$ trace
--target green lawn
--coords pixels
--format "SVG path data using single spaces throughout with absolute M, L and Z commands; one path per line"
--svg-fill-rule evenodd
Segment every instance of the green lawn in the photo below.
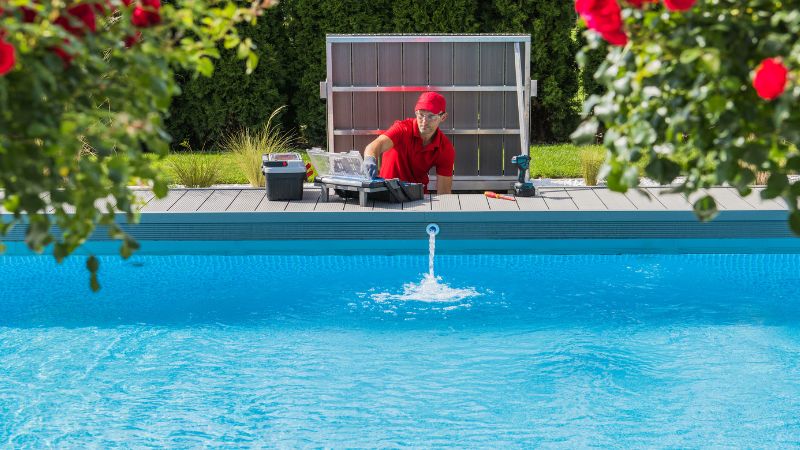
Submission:
M 531 147 L 531 177 L 536 178 L 540 177 L 549 178 L 581 178 L 580 155 L 582 147 L 569 144 L 555 144 L 553 145 L 537 145 Z M 247 180 L 240 172 L 231 153 L 213 153 L 194 155 L 183 153 L 170 153 L 166 159 L 156 162 L 157 167 L 163 168 L 172 183 L 177 184 L 168 162 L 174 159 L 196 157 L 211 158 L 217 161 L 222 173 L 219 184 L 247 184 Z M 603 151 L 600 146 L 591 146 L 599 151 Z

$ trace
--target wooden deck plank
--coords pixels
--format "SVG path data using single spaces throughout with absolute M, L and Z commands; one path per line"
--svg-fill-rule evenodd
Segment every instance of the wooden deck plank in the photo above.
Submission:
M 692 206 L 682 194 L 668 193 L 669 188 L 658 188 L 653 187 L 645 189 L 651 194 L 655 195 L 656 199 L 661 203 L 669 210 L 677 210 L 682 211 L 693 210 Z
M 743 199 L 746 201 L 756 209 L 761 210 L 787 210 L 785 202 L 776 201 L 779 199 L 762 199 L 760 195 L 766 189 L 762 187 L 752 188 L 752 192 Z
M 615 192 L 605 188 L 593 188 L 592 190 L 603 203 L 608 210 L 622 211 L 633 210 L 637 209 L 635 205 L 628 199 L 626 195 L 618 192 Z
M 578 210 L 577 206 L 570 195 L 562 188 L 540 188 L 539 191 L 541 198 L 543 199 L 549 210 L 559 211 Z
M 375 201 L 368 199 L 365 207 L 359 206 L 359 198 L 348 198 L 344 207 L 344 211 L 353 212 L 368 212 L 373 211 Z
M 625 195 L 630 202 L 635 206 L 637 210 L 666 210 L 665 206 L 659 201 L 655 195 L 649 194 L 649 191 L 642 189 L 629 189 Z
M 431 205 L 433 211 L 460 211 L 461 209 L 459 200 L 459 196 L 456 194 L 437 194 L 431 196 Z
M 303 193 L 303 199 L 289 202 L 285 210 L 287 212 L 307 212 L 314 211 L 317 203 L 321 195 L 321 191 L 318 189 L 305 189 Z
M 388 211 L 401 212 L 403 207 L 402 203 L 395 203 L 383 201 L 375 201 L 373 206 L 373 210 Z
M 281 200 L 272 201 L 265 195 L 254 211 L 263 212 L 281 212 L 286 210 L 289 201 Z
M 492 198 L 487 198 L 487 200 L 490 210 L 495 211 L 519 211 L 519 207 L 517 204 L 516 200 L 514 201 Z
M 489 211 L 489 205 L 487 199 L 485 195 L 479 194 L 459 194 L 459 200 L 461 207 L 461 211 Z
M 254 212 L 266 194 L 264 190 L 242 190 L 231 203 L 226 210 L 229 212 Z
M 317 202 L 314 211 L 317 212 L 334 212 L 343 211 L 347 200 L 341 198 L 337 195 L 330 195 L 327 202 L 326 202 L 321 199 Z
M 132 190 L 133 193 L 136 199 L 136 204 L 143 207 L 150 201 L 155 197 L 154 192 L 150 190 Z
M 591 188 L 565 188 L 565 192 L 572 198 L 579 210 L 607 210 L 607 208 Z
M 518 208 L 522 211 L 547 211 L 548 208 L 543 198 L 536 196 L 538 197 L 516 197 L 516 201 Z
M 215 190 L 198 209 L 198 211 L 207 212 L 223 212 L 227 210 L 235 199 L 243 190 L 229 189 L 224 189 L 222 190 Z
M 431 200 L 431 194 L 425 194 L 422 200 L 415 201 L 411 202 L 407 202 L 403 203 L 403 210 L 410 211 L 432 211 Z
M 718 205 L 722 204 L 726 210 L 751 210 L 755 209 L 752 205 L 743 199 L 738 193 L 735 188 L 729 187 L 713 187 L 705 190 L 714 198 Z
M 188 189 L 185 194 L 178 199 L 169 209 L 170 212 L 193 212 L 197 210 L 214 191 L 210 189 L 202 189 L 198 190 L 194 189 Z
M 154 198 L 147 203 L 142 209 L 143 212 L 167 212 L 187 191 L 184 189 L 178 189 L 174 190 L 170 190 L 165 198 Z

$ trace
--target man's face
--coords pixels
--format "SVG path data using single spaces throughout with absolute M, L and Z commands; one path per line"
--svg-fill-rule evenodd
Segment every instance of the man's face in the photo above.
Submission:
M 446 113 L 436 114 L 426 110 L 417 110 L 415 113 L 420 134 L 424 135 L 433 134 L 446 116 Z

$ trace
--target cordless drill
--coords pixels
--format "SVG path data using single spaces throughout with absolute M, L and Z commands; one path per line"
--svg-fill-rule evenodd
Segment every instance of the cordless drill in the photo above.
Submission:
M 533 184 L 529 181 L 526 181 L 526 174 L 529 168 L 531 158 L 527 155 L 519 155 L 512 157 L 511 162 L 518 167 L 518 181 L 514 184 L 515 194 L 519 197 L 531 197 L 536 195 L 535 188 Z

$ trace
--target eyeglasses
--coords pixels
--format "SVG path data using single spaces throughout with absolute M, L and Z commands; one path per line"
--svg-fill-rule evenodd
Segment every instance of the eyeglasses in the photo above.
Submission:
M 416 118 L 421 121 L 422 120 L 424 120 L 428 122 L 432 121 L 435 119 L 440 119 L 443 115 L 443 113 L 437 114 L 422 113 L 419 111 L 415 111 Z

